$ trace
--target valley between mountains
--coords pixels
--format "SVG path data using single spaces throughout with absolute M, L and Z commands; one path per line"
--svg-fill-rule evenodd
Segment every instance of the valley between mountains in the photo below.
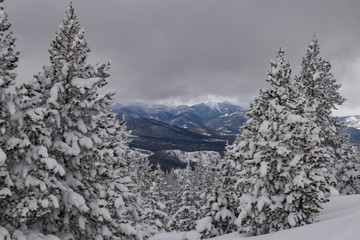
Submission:
M 208 161 L 207 164 L 211 165 L 220 160 L 223 155 L 227 142 L 231 144 L 239 132 L 239 128 L 246 120 L 245 116 L 247 109 L 235 104 L 227 102 L 213 103 L 203 103 L 190 106 L 182 105 L 174 107 L 164 105 L 148 104 L 136 102 L 124 105 L 119 104 L 113 105 L 113 111 L 117 114 L 119 119 L 125 118 L 127 127 L 132 133 L 132 139 L 130 146 L 136 148 L 141 149 L 144 154 L 149 155 L 149 159 L 152 164 L 160 164 L 165 171 L 174 168 L 185 168 L 187 162 L 191 160 L 193 166 L 198 161 Z M 357 115 L 340 117 L 338 118 L 345 123 L 345 127 L 341 130 L 350 135 L 350 142 L 356 146 L 360 146 L 360 116 Z

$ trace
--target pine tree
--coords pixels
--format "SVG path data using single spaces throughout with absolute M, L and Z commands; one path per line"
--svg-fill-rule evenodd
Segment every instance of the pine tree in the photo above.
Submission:
M 177 169 L 171 169 L 171 171 L 166 173 L 165 176 L 165 182 L 163 191 L 164 193 L 165 198 L 164 203 L 166 206 L 166 212 L 169 217 L 171 217 L 177 210 L 179 205 L 178 200 L 179 202 L 178 195 L 179 197 L 180 188 L 178 178 L 178 174 L 179 170 Z M 168 221 L 167 228 L 168 229 L 170 229 L 169 223 Z
M 199 194 L 195 194 L 195 206 L 197 209 L 201 209 L 207 202 L 207 200 L 213 189 L 214 188 L 215 180 L 216 175 L 218 166 L 217 167 L 218 162 L 214 163 L 209 162 L 209 160 L 207 156 L 203 155 L 202 156 L 200 151 L 199 153 L 199 157 L 197 158 L 196 165 L 194 172 L 196 183 L 194 186 L 194 192 Z M 199 214 L 202 216 L 202 213 Z
M 354 158 L 354 156 L 350 156 L 351 150 L 350 150 L 349 154 L 345 154 L 351 147 L 349 144 L 349 138 L 347 135 L 340 132 L 340 128 L 345 126 L 337 117 L 331 116 L 332 110 L 336 109 L 337 105 L 342 105 L 345 100 L 340 94 L 339 91 L 341 85 L 336 83 L 336 80 L 331 72 L 331 65 L 329 61 L 319 56 L 320 51 L 318 41 L 315 36 L 310 43 L 306 55 L 303 59 L 301 66 L 301 70 L 300 74 L 296 79 L 295 85 L 298 91 L 302 92 L 307 98 L 319 102 L 315 110 L 313 108 L 314 119 L 321 128 L 320 137 L 324 139 L 323 144 L 330 156 L 330 160 L 328 166 L 329 171 L 327 177 L 329 184 L 341 191 L 344 185 L 349 185 L 343 181 L 348 182 L 357 179 L 354 175 L 357 172 L 353 172 L 353 178 L 349 178 L 346 180 L 341 176 L 345 169 L 341 169 L 341 167 L 345 167 L 350 165 L 357 166 L 360 164 L 359 159 Z
M 349 142 L 348 136 L 342 133 L 338 138 L 339 142 L 338 142 L 337 146 L 339 146 L 336 150 L 337 156 L 341 157 L 341 161 L 336 161 L 335 166 L 336 172 L 337 188 L 341 194 L 345 195 L 356 194 L 360 194 L 360 156 L 358 151 Z
M 18 91 L 18 104 L 25 115 L 19 124 L 19 128 L 23 135 L 28 137 L 28 145 L 21 144 L 17 138 L 12 140 L 12 149 L 22 152 L 25 158 L 17 157 L 18 170 L 15 174 L 19 185 L 23 185 L 23 192 L 32 198 L 33 206 L 37 207 L 36 211 L 28 211 L 39 213 L 26 216 L 23 222 L 30 226 L 35 226 L 45 232 L 63 236 L 68 235 L 80 239 L 123 239 L 144 238 L 144 226 L 140 223 L 138 214 L 140 207 L 128 169 L 128 134 L 123 123 L 117 122 L 115 114 L 105 109 L 110 107 L 113 94 L 100 95 L 98 90 L 107 84 L 109 64 L 103 64 L 95 66 L 85 63 L 90 50 L 85 40 L 84 33 L 71 4 L 51 44 L 50 53 L 50 66 L 45 66 L 42 72 L 36 75 L 32 84 L 24 84 Z M 12 215 L 21 214 L 21 207 Z
M 315 213 L 321 209 L 319 204 L 327 201 L 324 195 L 328 190 L 324 176 L 327 157 L 325 149 L 320 147 L 319 127 L 312 120 L 312 116 L 308 113 L 307 108 L 314 108 L 318 103 L 305 99 L 294 91 L 290 79 L 291 70 L 289 62 L 284 58 L 284 53 L 280 48 L 276 60 L 271 62 L 271 66 L 267 80 L 271 86 L 266 90 L 261 90 L 259 96 L 250 104 L 250 110 L 247 114 L 248 120 L 241 129 L 241 133 L 232 145 L 228 147 L 227 152 L 228 158 L 236 162 L 236 167 L 238 180 L 235 188 L 239 214 L 236 222 L 241 232 L 247 232 L 257 235 L 301 225 L 311 222 Z
M 161 169 L 160 165 L 157 163 L 156 169 L 151 173 L 152 181 L 151 187 L 147 191 L 148 196 L 147 197 L 147 207 L 148 211 L 147 212 L 149 224 L 155 228 L 156 233 L 167 231 L 167 224 L 169 220 L 169 217 L 167 213 L 166 199 L 165 180 L 165 173 Z
M 235 222 L 237 214 L 236 204 L 233 197 L 234 189 L 233 190 L 234 179 L 232 174 L 233 161 L 225 157 L 225 160 L 221 162 L 219 168 L 218 173 L 215 178 L 211 188 L 210 192 L 207 196 L 206 201 L 202 209 L 202 217 L 197 223 L 196 230 L 200 233 L 202 239 L 218 236 L 236 231 L 236 227 Z
M 129 174 L 133 181 L 133 189 L 136 189 L 136 197 L 138 204 L 142 208 L 138 207 L 134 208 L 135 212 L 136 211 L 140 221 L 144 224 L 144 228 L 147 231 L 144 231 L 145 237 L 148 237 L 157 233 L 159 230 L 155 223 L 155 219 L 153 208 L 154 208 L 153 203 L 151 199 L 151 195 L 150 190 L 152 186 L 152 177 L 150 172 L 151 168 L 148 158 L 147 154 L 142 153 L 140 149 L 131 149 L 128 153 L 128 158 Z
M 4 218 L 4 213 L 8 207 L 8 204 L 13 193 L 14 184 L 9 173 L 12 164 L 12 160 L 8 155 L 6 147 L 8 141 L 13 134 L 12 123 L 11 119 L 18 114 L 13 101 L 12 96 L 8 91 L 9 86 L 13 85 L 16 77 L 16 74 L 12 71 L 16 69 L 18 64 L 19 52 L 15 50 L 15 43 L 16 39 L 10 29 L 11 25 L 8 21 L 7 13 L 4 11 L 3 2 L 2 0 L 0 3 L 0 216 L 0 225 L 5 225 L 6 221 Z
M 176 211 L 171 216 L 169 223 L 170 230 L 185 231 L 189 231 L 194 230 L 196 225 L 196 221 L 199 217 L 199 210 L 195 208 L 195 204 L 194 200 L 195 198 L 193 190 L 193 177 L 192 170 L 190 165 L 190 161 L 188 161 L 187 166 L 179 175 L 177 180 L 178 180 L 179 191 L 177 197 L 178 201 L 174 208 Z

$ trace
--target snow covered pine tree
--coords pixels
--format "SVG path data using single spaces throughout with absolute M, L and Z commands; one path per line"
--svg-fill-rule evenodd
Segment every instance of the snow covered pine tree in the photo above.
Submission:
M 210 193 L 207 194 L 207 200 L 202 208 L 202 216 L 204 217 L 197 222 L 196 230 L 201 234 L 201 238 L 204 239 L 213 237 L 229 233 L 236 231 L 236 227 L 235 222 L 237 214 L 237 209 L 234 197 L 235 196 L 234 187 L 236 180 L 234 182 L 234 161 L 226 157 L 222 162 L 221 162 L 213 183 L 212 184 Z
M 106 79 L 109 75 L 109 64 L 93 66 L 86 63 L 87 56 L 90 51 L 84 37 L 84 32 L 75 13 L 71 3 L 51 45 L 50 52 L 50 66 L 45 66 L 43 72 L 36 75 L 33 82 L 21 86 L 18 90 L 18 104 L 24 114 L 23 120 L 19 122 L 19 128 L 24 136 L 28 136 L 30 144 L 24 147 L 17 138 L 9 142 L 13 149 L 19 148 L 24 156 L 16 159 L 18 168 L 15 174 L 19 185 L 23 185 L 29 198 L 30 208 L 23 217 L 25 203 L 11 211 L 12 216 L 22 217 L 29 228 L 34 227 L 45 233 L 52 233 L 62 238 L 71 237 L 77 239 L 142 239 L 147 236 L 144 227 L 139 221 L 138 211 L 142 207 L 138 205 L 136 189 L 131 189 L 132 181 L 128 171 L 128 149 L 125 126 L 116 120 L 116 115 L 109 110 L 113 94 L 100 95 L 98 90 L 107 84 Z
M 308 47 L 306 55 L 302 60 L 300 76 L 296 78 L 295 85 L 298 91 L 302 92 L 308 99 L 314 99 L 319 102 L 318 106 L 314 109 L 313 113 L 316 117 L 315 120 L 321 128 L 320 137 L 325 139 L 323 144 L 330 156 L 330 161 L 328 165 L 328 174 L 327 178 L 331 186 L 337 188 L 338 191 L 344 194 L 350 194 L 359 193 L 360 160 L 358 155 L 350 144 L 348 136 L 340 132 L 340 128 L 345 126 L 337 117 L 331 116 L 333 110 L 335 110 L 337 105 L 341 105 L 346 100 L 339 94 L 339 89 L 341 85 L 336 83 L 336 80 L 331 72 L 331 65 L 329 61 L 319 56 L 319 45 L 315 35 Z
M 8 158 L 6 151 L 6 144 L 12 134 L 11 126 L 12 122 L 11 119 L 16 113 L 13 101 L 11 95 L 7 90 L 9 86 L 14 84 L 16 74 L 12 72 L 17 66 L 19 54 L 15 49 L 15 37 L 10 30 L 11 25 L 8 21 L 7 15 L 3 6 L 3 1 L 0 1 L 0 222 L 1 236 L 5 237 L 7 230 L 2 228 L 8 223 L 4 217 L 4 213 L 9 206 L 8 203 L 13 200 L 9 198 L 13 195 L 11 190 L 14 185 L 9 175 L 9 172 L 11 164 L 11 158 Z
M 227 148 L 227 155 L 229 159 L 235 161 L 238 180 L 236 186 L 237 201 L 239 214 L 236 222 L 241 232 L 246 232 L 257 235 L 301 225 L 311 222 L 314 214 L 320 210 L 319 204 L 327 201 L 324 195 L 328 191 L 326 181 L 324 177 L 327 157 L 325 149 L 318 146 L 320 142 L 319 134 L 320 128 L 313 121 L 312 117 L 306 109 L 314 107 L 317 103 L 305 99 L 294 91 L 290 79 L 291 70 L 289 62 L 284 58 L 284 51 L 280 49 L 275 61 L 271 61 L 271 66 L 267 80 L 270 84 L 270 88 L 266 90 L 261 90 L 259 96 L 250 104 L 250 110 L 247 114 L 248 119 L 234 143 Z
M 167 213 L 166 198 L 167 193 L 165 187 L 166 182 L 165 181 L 165 173 L 161 169 L 160 165 L 157 163 L 156 169 L 150 173 L 152 181 L 151 180 L 151 185 L 145 193 L 148 195 L 144 198 L 146 201 L 146 205 L 145 209 L 148 220 L 147 220 L 151 226 L 157 232 L 165 232 L 167 229 L 167 224 L 169 220 L 169 217 Z
M 190 160 L 189 160 L 185 169 L 179 172 L 178 179 L 177 178 L 179 189 L 178 195 L 176 197 L 178 201 L 176 203 L 174 207 L 176 211 L 173 213 L 169 222 L 169 226 L 170 230 L 183 231 L 189 231 L 194 230 L 196 225 L 196 221 L 199 216 L 199 209 L 196 209 L 194 200 L 195 198 L 193 190 L 194 180 L 193 173 L 190 164 Z

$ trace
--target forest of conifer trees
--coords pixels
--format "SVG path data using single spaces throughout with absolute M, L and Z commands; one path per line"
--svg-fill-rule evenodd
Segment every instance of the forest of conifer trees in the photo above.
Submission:
M 348 136 L 340 132 L 343 123 L 331 115 L 333 110 L 345 101 L 339 92 L 339 85 L 331 72 L 331 63 L 320 55 L 319 40 L 314 36 L 302 61 L 300 73 L 293 77 L 290 63 L 286 60 L 284 50 L 280 48 L 265 77 L 270 87 L 260 90 L 258 96 L 251 102 L 246 123 L 240 127 L 240 133 L 233 143 L 227 145 L 224 158 L 215 167 L 199 161 L 193 170 L 188 162 L 186 169 L 177 169 L 164 173 L 158 164 L 152 172 L 147 157 L 140 150 L 129 148 L 130 134 L 126 129 L 126 121 L 118 121 L 111 109 L 114 93 L 100 94 L 100 90 L 106 86 L 110 68 L 110 63 L 91 65 L 87 61 L 90 50 L 85 39 L 84 31 L 71 3 L 50 45 L 50 61 L 32 80 L 17 87 L 14 94 L 8 88 L 15 84 L 16 72 L 20 54 L 16 49 L 15 38 L 2 3 L 0 3 L 0 217 L 0 239 L 147 239 L 157 233 L 172 231 L 197 231 L 203 239 L 238 231 L 252 235 L 259 235 L 313 223 L 315 215 L 321 211 L 321 204 L 329 201 L 329 196 L 360 194 L 360 160 L 358 152 L 350 145 Z

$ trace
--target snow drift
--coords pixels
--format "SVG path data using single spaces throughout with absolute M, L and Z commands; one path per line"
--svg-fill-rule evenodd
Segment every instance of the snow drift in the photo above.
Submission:
M 229 234 L 214 238 L 211 240 L 237 240 L 241 239 L 258 240 L 305 240 L 309 239 L 314 240 L 358 240 L 360 235 L 360 195 L 352 195 L 350 196 L 344 196 L 332 197 L 330 201 L 323 205 L 324 209 L 318 217 L 316 222 L 308 225 L 291 229 L 253 237 L 247 237 L 238 233 Z M 195 232 L 186 232 L 188 233 L 180 232 L 173 232 L 169 233 L 165 233 L 156 235 L 149 240 L 169 240 L 167 239 L 176 240 L 196 240 L 200 239 L 198 234 Z

